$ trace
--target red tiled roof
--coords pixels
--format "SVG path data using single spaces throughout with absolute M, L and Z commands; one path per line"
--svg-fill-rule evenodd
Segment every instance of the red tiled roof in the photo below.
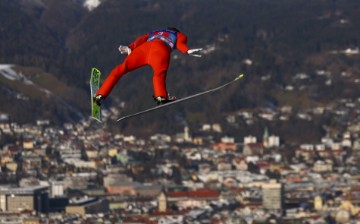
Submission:
M 263 148 L 264 147 L 263 143 L 250 143 L 246 144 L 250 147 L 255 148 L 257 147 L 258 148 Z
M 126 217 L 123 221 L 123 223 L 143 223 L 150 224 L 154 224 L 157 222 L 152 221 L 147 217 L 138 216 L 136 217 Z
M 255 164 L 259 167 L 266 167 L 270 166 L 270 163 L 263 161 L 259 161 L 259 162 Z
M 169 197 L 183 197 L 200 198 L 218 197 L 219 197 L 220 193 L 219 191 L 216 191 L 208 189 L 199 189 L 194 191 L 190 191 L 184 192 L 186 191 L 176 192 L 168 192 L 167 195 Z
M 220 146 L 221 145 L 232 146 L 237 145 L 235 143 L 227 142 L 216 142 L 218 143 L 213 143 L 213 146 Z

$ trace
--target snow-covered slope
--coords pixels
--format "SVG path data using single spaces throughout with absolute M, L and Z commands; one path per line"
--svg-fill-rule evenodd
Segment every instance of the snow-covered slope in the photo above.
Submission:
M 46 1 L 48 0 L 16 0 L 18 1 L 23 9 L 26 8 L 31 7 L 42 8 L 47 6 L 49 2 Z M 94 9 L 100 5 L 104 0 L 76 0 L 75 2 L 80 5 L 84 7 L 90 11 Z
M 13 65 L 5 64 L 0 64 L 0 75 L 1 75 L 6 78 L 10 80 L 19 80 L 23 81 L 23 83 L 28 85 L 33 84 L 32 81 L 31 81 L 25 77 L 22 73 L 17 73 L 13 68 L 12 69 Z
M 85 0 L 83 4 L 83 6 L 87 8 L 87 9 L 91 11 L 92 10 L 97 7 L 101 4 L 101 1 L 99 0 Z

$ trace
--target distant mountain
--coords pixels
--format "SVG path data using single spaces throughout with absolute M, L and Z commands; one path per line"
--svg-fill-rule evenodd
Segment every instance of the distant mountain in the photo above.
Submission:
M 87 93 L 90 68 L 94 66 L 102 70 L 104 79 L 112 68 L 124 59 L 116 50 L 119 44 L 128 44 L 138 36 L 153 29 L 171 26 L 175 26 L 188 35 L 188 43 L 190 47 L 203 47 L 205 55 L 201 59 L 188 57 L 175 51 L 168 77 L 169 91 L 179 97 L 209 88 L 231 79 L 240 72 L 247 73 L 247 78 L 237 87 L 233 87 L 219 93 L 207 96 L 192 102 L 123 124 L 120 128 L 130 130 L 145 126 L 159 130 L 168 128 L 171 123 L 185 120 L 190 123 L 201 121 L 211 122 L 221 120 L 222 114 L 244 108 L 266 107 L 270 104 L 280 106 L 286 103 L 292 103 L 297 107 L 320 104 L 342 97 L 356 97 L 357 90 L 347 91 L 346 82 L 341 80 L 340 74 L 344 72 L 358 74 L 359 55 L 333 54 L 348 49 L 356 49 L 360 44 L 360 24 L 359 5 L 357 0 L 340 1 L 326 0 L 307 1 L 301 0 L 254 1 L 240 0 L 199 0 L 195 1 L 185 0 L 176 1 L 150 0 L 133 1 L 121 0 L 94 1 L 68 0 L 1 0 L 0 15 L 0 63 L 34 67 L 39 68 L 73 89 Z M 105 103 L 106 107 L 113 106 L 118 107 L 120 101 L 126 102 L 124 113 L 137 110 L 152 105 L 151 69 L 144 68 L 125 76 Z M 302 103 L 294 103 L 298 100 L 296 94 L 291 98 L 284 96 L 283 88 L 294 84 L 294 77 L 300 73 L 306 73 L 310 78 L 306 85 L 310 90 L 302 96 Z M 323 81 L 316 76 L 316 71 L 331 71 L 334 81 L 331 88 L 322 85 Z M 67 102 L 84 114 L 88 113 L 87 94 L 68 97 L 81 99 L 82 104 Z M 67 120 L 61 113 L 54 113 L 54 120 Z M 7 101 L 10 105 L 16 98 Z

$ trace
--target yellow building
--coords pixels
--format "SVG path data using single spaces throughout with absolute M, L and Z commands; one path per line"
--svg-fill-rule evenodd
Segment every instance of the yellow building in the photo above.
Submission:
M 0 189 L 0 209 L 3 211 L 16 212 L 20 212 L 25 210 L 34 211 L 40 213 L 48 213 L 48 202 L 49 204 L 48 195 L 48 187 L 40 186 L 32 186 L 30 187 L 25 187 L 15 188 L 11 187 L 5 188 Z
M 118 154 L 117 149 L 113 148 L 111 149 L 109 149 L 108 152 L 108 156 L 113 157 L 117 155 Z
M 158 210 L 161 212 L 166 212 L 167 208 L 167 198 L 164 192 L 163 192 L 159 195 L 158 200 Z
M 40 222 L 38 218 L 27 218 L 23 220 L 22 224 L 40 224 Z
M 314 206 L 315 210 L 321 210 L 323 207 L 323 201 L 321 197 L 320 196 L 316 196 L 314 199 Z
M 3 165 L 4 165 L 8 163 L 13 162 L 13 160 L 12 155 L 8 152 L 4 152 L 6 153 L 2 153 L 0 157 L 0 164 Z
M 23 142 L 23 147 L 25 150 L 29 150 L 34 148 L 34 145 L 32 140 L 30 139 L 25 139 Z
M 107 200 L 95 198 L 85 198 L 81 199 L 72 201 L 70 205 L 66 206 L 65 211 L 68 214 L 78 214 L 83 215 L 87 214 L 100 213 L 105 213 L 109 211 L 109 204 Z
M 345 201 L 340 205 L 339 209 L 342 210 L 349 212 L 352 215 L 356 215 L 360 213 L 360 208 L 354 206 L 350 201 L 347 200 Z
M 18 165 L 16 162 L 8 162 L 10 163 L 6 163 L 6 168 L 10 170 L 11 171 L 16 172 Z

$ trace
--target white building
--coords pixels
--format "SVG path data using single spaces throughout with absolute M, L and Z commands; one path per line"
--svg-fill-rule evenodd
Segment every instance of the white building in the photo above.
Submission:
M 61 181 L 50 181 L 50 197 L 54 197 L 63 196 L 64 194 L 64 183 Z
M 280 145 L 280 137 L 278 136 L 272 135 L 268 137 L 268 147 L 279 147 Z
M 251 144 L 252 143 L 256 143 L 257 142 L 257 138 L 254 136 L 250 136 L 252 135 L 244 137 L 244 145 Z

